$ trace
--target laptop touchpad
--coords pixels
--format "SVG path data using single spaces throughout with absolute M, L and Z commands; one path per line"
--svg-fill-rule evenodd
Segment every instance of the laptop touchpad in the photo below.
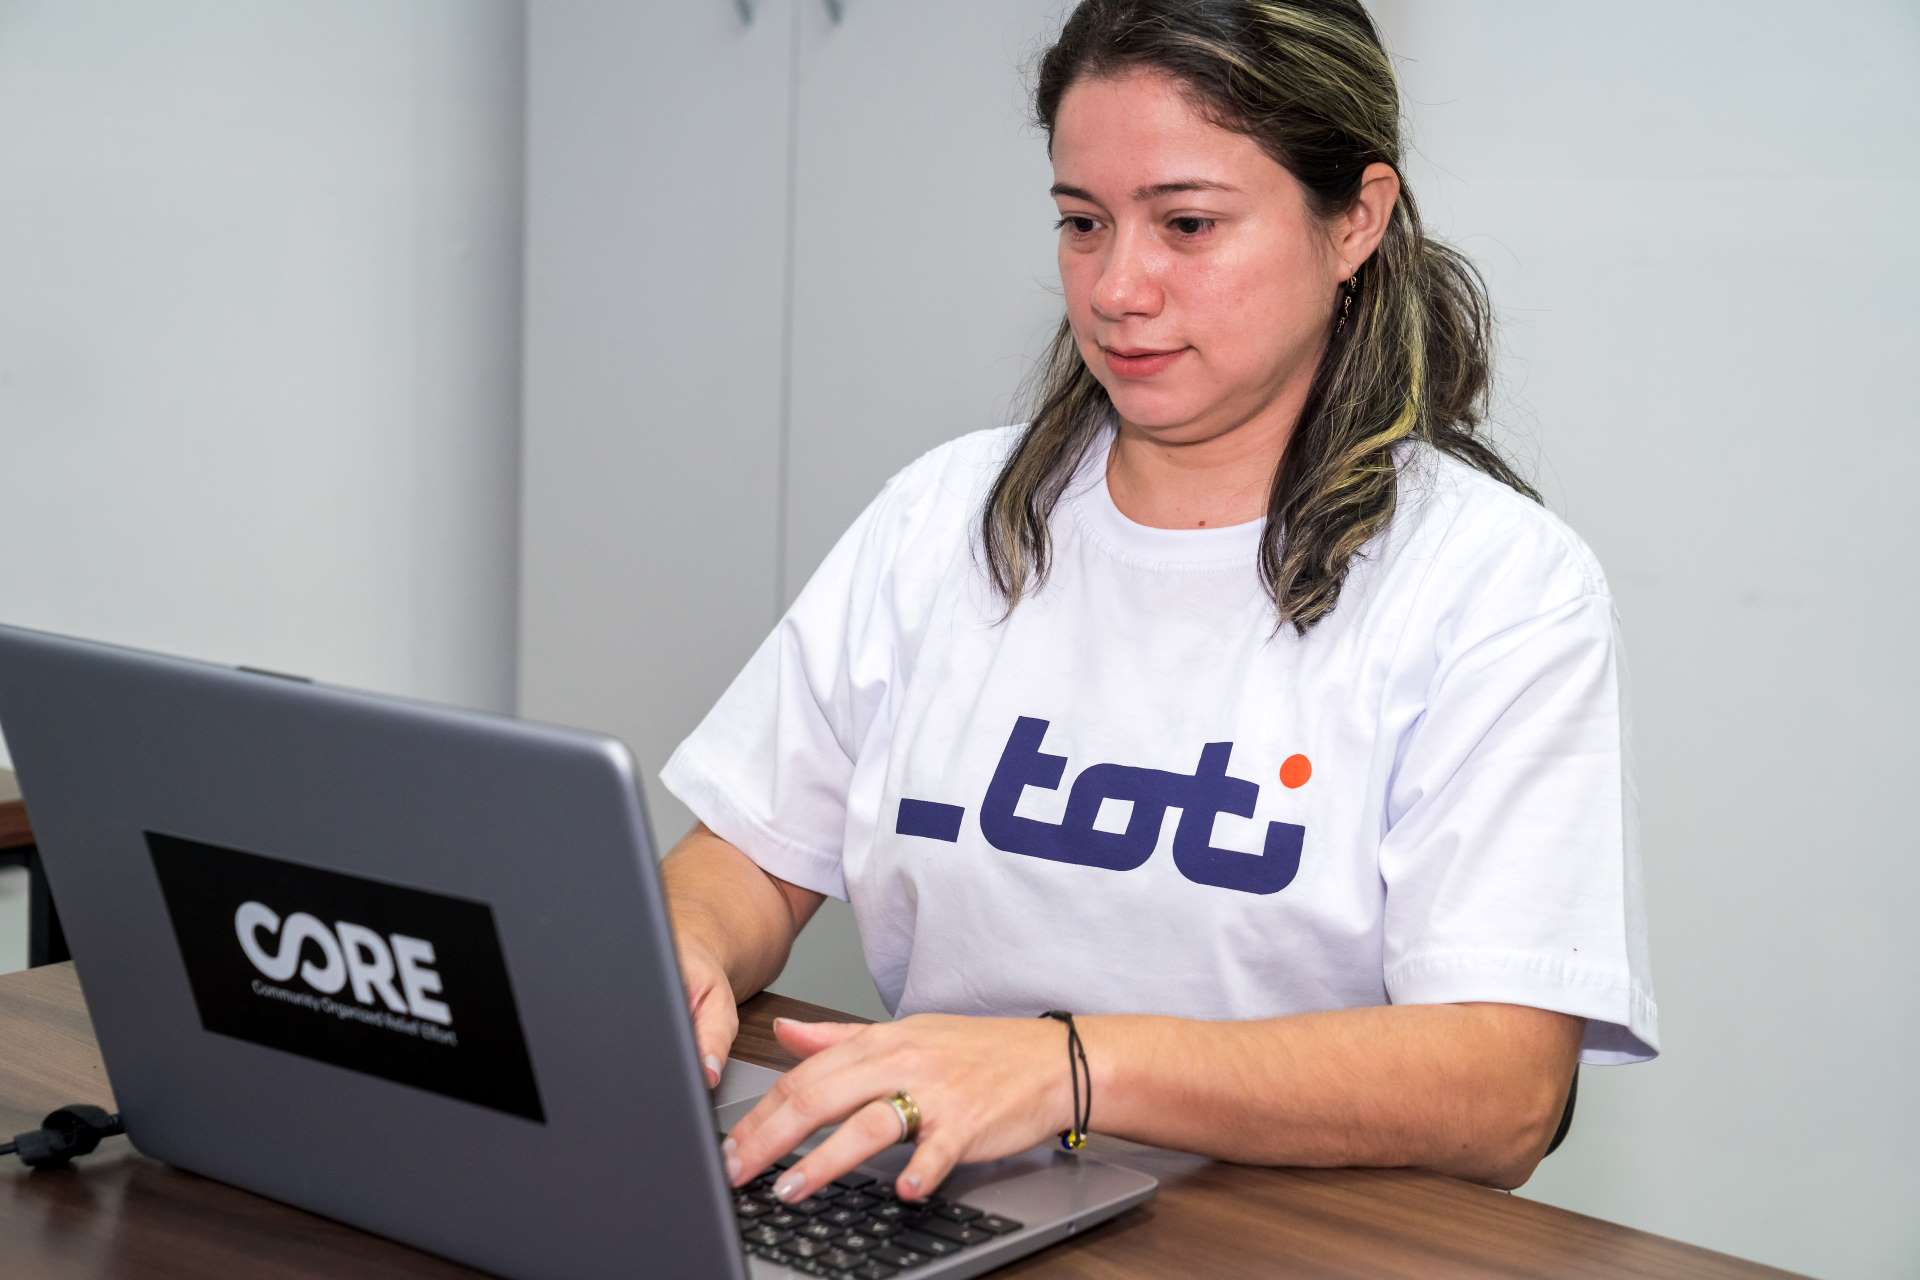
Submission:
M 719 1083 L 709 1094 L 715 1110 L 733 1103 L 757 1098 L 765 1093 L 783 1072 L 730 1057 L 725 1063 Z

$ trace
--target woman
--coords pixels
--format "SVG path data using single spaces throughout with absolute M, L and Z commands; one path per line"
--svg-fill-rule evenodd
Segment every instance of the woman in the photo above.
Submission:
M 1658 1052 L 1637 867 L 1624 783 L 1613 605 L 1593 555 L 1474 433 L 1487 387 L 1488 306 L 1471 266 L 1426 237 L 1399 175 L 1398 90 L 1372 24 L 1356 0 L 1085 0 L 1042 62 L 1035 104 L 1053 159 L 1066 316 L 1045 365 L 1032 423 L 954 440 L 898 473 L 835 548 L 787 615 L 662 775 L 701 820 L 663 867 L 690 1004 L 710 1082 L 737 1029 L 736 1002 L 772 980 L 824 894 L 848 898 L 891 1024 L 777 1024 L 780 1041 L 804 1060 L 731 1132 L 726 1158 L 738 1186 L 824 1125 L 842 1127 L 779 1178 L 781 1196 L 801 1198 L 917 1127 L 917 1148 L 895 1191 L 924 1198 L 957 1163 L 1009 1155 L 1087 1120 L 1051 1009 L 1073 1012 L 1100 1131 L 1248 1163 L 1426 1167 L 1507 1188 L 1527 1179 L 1560 1118 L 1575 1063 L 1643 1061 Z

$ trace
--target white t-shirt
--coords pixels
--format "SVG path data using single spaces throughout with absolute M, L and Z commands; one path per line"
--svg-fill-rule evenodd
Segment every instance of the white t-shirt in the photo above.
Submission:
M 833 549 L 782 621 L 663 771 L 662 782 L 710 827 L 779 878 L 851 902 L 869 969 L 890 1011 L 1030 1015 L 1049 1008 L 1242 1020 L 1381 1003 L 1509 1002 L 1586 1017 L 1585 1063 L 1651 1059 L 1658 1045 L 1624 735 L 1616 612 L 1598 563 L 1578 537 L 1538 505 L 1422 443 L 1401 446 L 1399 506 L 1391 525 L 1352 565 L 1335 611 L 1305 635 L 1279 629 L 1254 565 L 1263 523 L 1169 531 L 1134 524 L 1114 506 L 1103 476 L 1112 433 L 1094 447 L 1052 517 L 1052 576 L 1007 619 L 980 566 L 978 519 L 987 489 L 1021 428 L 977 432 L 935 449 L 894 476 Z

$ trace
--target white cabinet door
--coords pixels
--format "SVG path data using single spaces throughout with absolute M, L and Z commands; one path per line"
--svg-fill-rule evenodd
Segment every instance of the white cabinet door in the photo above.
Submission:
M 835 23 L 824 0 L 800 0 L 793 340 L 783 595 L 790 600 L 841 532 L 894 471 L 932 446 L 966 432 L 1015 420 L 1016 392 L 1061 316 L 1045 136 L 1029 123 L 1031 66 L 1057 34 L 1066 6 L 1059 0 L 843 0 L 844 18 Z
M 1050 172 L 1042 133 L 1027 126 L 1027 66 L 1057 33 L 1062 10 L 1054 0 L 842 0 L 837 23 L 824 0 L 799 0 L 793 306 L 781 598 L 789 603 L 839 535 L 894 471 L 928 448 L 967 431 L 1009 422 L 1018 386 L 1061 315 L 1051 222 Z M 870 988 L 849 909 L 830 902 L 801 937 L 778 987 L 783 992 L 873 1016 L 884 1012 Z
M 743 25 L 735 0 L 632 6 L 539 2 L 529 10 L 526 406 L 519 687 L 522 714 L 615 732 L 640 757 L 658 834 L 674 840 L 691 818 L 653 779 L 669 752 L 719 695 L 840 532 L 892 471 L 942 439 L 1006 421 L 1017 387 L 1059 316 L 1044 140 L 1026 125 L 1026 65 L 1055 33 L 1062 8 L 1051 0 L 845 0 L 839 24 L 822 0 L 755 0 L 756 20 Z M 800 939 L 778 990 L 872 1016 L 883 1013 L 867 978 L 849 910 L 830 902 Z
M 785 301 L 790 79 L 795 0 L 755 0 L 750 23 L 735 0 L 684 0 L 673 5 L 545 1 L 529 6 L 525 369 L 519 710 L 529 717 L 600 729 L 622 737 L 638 756 L 658 837 L 670 846 L 692 818 L 655 778 L 674 745 L 699 721 L 771 626 L 776 615 L 777 487 Z

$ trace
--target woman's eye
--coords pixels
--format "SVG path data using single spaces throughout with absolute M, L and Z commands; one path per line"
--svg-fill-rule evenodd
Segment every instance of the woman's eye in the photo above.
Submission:
M 1186 216 L 1171 219 L 1169 223 L 1180 236 L 1189 239 L 1201 238 L 1210 233 L 1217 223 L 1216 219 L 1197 216 Z M 1096 220 L 1086 215 L 1065 215 L 1054 223 L 1055 230 L 1070 229 L 1076 237 L 1090 235 L 1097 227 Z

